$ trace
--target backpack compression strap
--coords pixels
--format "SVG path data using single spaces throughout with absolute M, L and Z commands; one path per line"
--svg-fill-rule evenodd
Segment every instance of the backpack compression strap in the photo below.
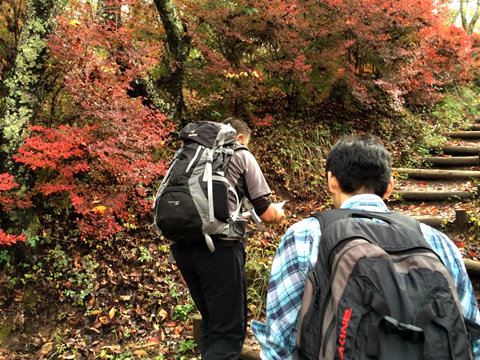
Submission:
M 208 203 L 209 221 L 210 223 L 215 221 L 214 213 L 213 190 L 212 166 L 213 160 L 213 150 L 209 148 L 205 149 L 207 158 L 203 180 L 207 182 L 207 195 Z M 215 252 L 215 247 L 212 238 L 205 232 L 204 235 L 207 246 L 211 252 Z
M 209 222 L 215 222 L 214 214 L 213 191 L 212 173 L 213 153 L 213 149 L 205 148 L 206 154 L 206 158 L 207 162 L 206 162 L 204 175 L 202 180 L 207 182 L 207 194 L 209 214 Z
M 247 200 L 245 196 L 240 204 L 240 208 L 243 201 L 243 204 L 247 210 L 251 215 L 252 218 L 257 226 L 259 230 L 263 231 L 264 229 L 263 224 L 262 226 L 261 221 L 260 219 Z

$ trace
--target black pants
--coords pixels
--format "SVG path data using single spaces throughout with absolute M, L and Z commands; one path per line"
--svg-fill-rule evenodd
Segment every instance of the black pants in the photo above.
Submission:
M 223 360 L 238 359 L 246 336 L 247 314 L 245 261 L 245 247 L 241 241 L 223 241 L 217 240 L 215 244 L 216 251 L 211 252 L 205 244 L 187 243 L 177 243 L 170 246 L 177 265 L 188 286 L 193 299 L 202 316 L 202 324 L 201 351 L 203 360 Z

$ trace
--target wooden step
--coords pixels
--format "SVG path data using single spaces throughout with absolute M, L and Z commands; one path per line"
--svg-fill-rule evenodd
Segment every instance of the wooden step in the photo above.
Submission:
M 456 155 L 460 156 L 465 155 L 476 155 L 480 154 L 480 147 L 476 147 L 456 146 L 443 146 L 442 149 L 443 153 L 449 155 Z
M 464 258 L 464 263 L 467 271 L 469 275 L 474 275 L 479 276 L 480 274 L 480 262 L 478 261 L 473 260 Z
M 451 132 L 442 132 L 441 135 L 450 137 L 451 138 L 471 139 L 480 139 L 480 131 L 455 131 Z
M 394 168 L 392 168 L 392 171 L 402 174 L 407 174 L 409 177 L 417 179 L 461 179 L 476 178 L 480 178 L 480 171 L 472 171 L 450 170 L 445 170 L 423 169 Z
M 429 163 L 435 166 L 473 166 L 479 164 L 480 160 L 480 156 L 464 156 L 466 157 L 458 156 L 453 157 L 422 157 L 418 158 L 421 162 L 425 163 Z
M 480 131 L 480 124 L 476 125 L 471 125 L 470 128 L 471 131 Z
M 397 191 L 393 193 L 401 197 L 405 200 L 416 201 L 442 201 L 452 199 L 464 199 L 472 197 L 475 193 L 463 191 Z
M 443 219 L 439 217 L 425 216 L 413 216 L 411 217 L 425 224 L 437 229 L 440 229 L 443 223 Z

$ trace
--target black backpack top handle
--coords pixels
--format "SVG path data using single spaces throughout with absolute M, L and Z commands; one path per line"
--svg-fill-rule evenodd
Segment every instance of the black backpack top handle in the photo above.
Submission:
M 180 139 L 183 141 L 188 142 L 192 141 L 211 149 L 216 145 L 217 137 L 220 130 L 224 124 L 220 123 L 213 122 L 207 121 L 196 121 L 198 122 L 191 123 L 187 125 L 181 130 L 180 135 Z M 234 144 L 236 140 L 236 132 L 233 132 L 226 138 L 222 140 L 226 144 Z

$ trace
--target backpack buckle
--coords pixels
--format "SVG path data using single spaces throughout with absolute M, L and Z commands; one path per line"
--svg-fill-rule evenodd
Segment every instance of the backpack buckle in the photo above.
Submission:
M 422 329 L 416 326 L 409 324 L 405 324 L 400 322 L 393 318 L 388 316 L 385 316 L 381 319 L 380 324 L 384 330 L 388 334 L 397 334 L 402 338 L 410 342 L 414 343 L 423 341 L 424 337 L 424 333 Z

